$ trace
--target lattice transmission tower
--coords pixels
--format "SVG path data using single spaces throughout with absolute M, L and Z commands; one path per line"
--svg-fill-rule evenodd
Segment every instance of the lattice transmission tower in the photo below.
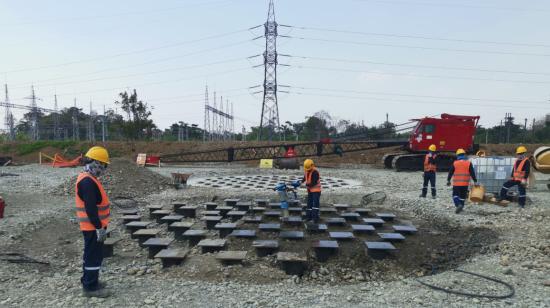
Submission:
M 264 24 L 266 44 L 263 56 L 264 58 L 264 78 L 263 89 L 264 91 L 259 133 L 258 134 L 258 140 L 261 140 L 264 127 L 267 126 L 269 133 L 269 140 L 272 140 L 274 129 L 280 127 L 277 94 L 277 73 L 278 57 L 276 45 L 278 33 L 277 30 L 278 25 L 275 19 L 275 13 L 273 0 L 270 0 L 268 14 L 266 23 Z

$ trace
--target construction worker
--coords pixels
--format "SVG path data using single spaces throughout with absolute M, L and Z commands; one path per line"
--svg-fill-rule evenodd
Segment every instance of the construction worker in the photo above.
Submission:
M 449 171 L 447 181 L 447 186 L 451 186 L 451 177 L 453 180 L 453 200 L 456 208 L 455 213 L 459 213 L 463 210 L 468 193 L 468 189 L 470 184 L 470 180 L 474 181 L 475 185 L 477 185 L 477 180 L 473 166 L 470 161 L 466 157 L 466 152 L 462 149 L 458 149 L 456 153 L 457 157 Z
M 5 202 L 1 196 L 0 197 L 0 219 L 4 218 L 4 209 L 6 205 Z
M 304 176 L 301 183 L 305 183 L 307 190 L 308 194 L 307 198 L 306 221 L 311 221 L 314 223 L 318 223 L 320 218 L 319 214 L 321 187 L 320 175 L 318 171 L 315 167 L 313 160 L 307 158 L 304 162 Z
M 422 192 L 420 197 L 425 198 L 427 194 L 428 188 L 428 182 L 431 187 L 431 195 L 434 200 L 436 197 L 436 169 L 437 171 L 436 164 L 436 160 L 437 154 L 435 153 L 437 148 L 434 144 L 429 146 L 429 151 L 426 155 L 424 161 L 423 185 Z
M 110 204 L 109 199 L 101 183 L 98 179 L 105 171 L 110 162 L 108 153 L 106 149 L 98 146 L 93 146 L 85 155 L 85 165 L 84 172 L 80 173 L 76 182 L 76 193 L 75 195 L 77 216 L 84 239 L 83 268 L 83 274 L 81 280 L 83 288 L 83 295 L 87 297 L 108 297 L 111 293 L 104 289 L 105 285 L 99 282 L 99 273 L 103 258 L 103 243 L 107 236 L 107 227 L 109 222 L 110 212 Z
M 526 200 L 526 188 L 528 179 L 530 172 L 530 163 L 529 159 L 526 155 L 527 151 L 527 148 L 523 146 L 519 146 L 516 150 L 517 159 L 515 161 L 510 180 L 504 183 L 499 196 L 498 200 L 499 202 L 505 199 L 508 191 L 510 188 L 517 185 L 519 194 L 518 198 L 519 207 L 524 208 Z

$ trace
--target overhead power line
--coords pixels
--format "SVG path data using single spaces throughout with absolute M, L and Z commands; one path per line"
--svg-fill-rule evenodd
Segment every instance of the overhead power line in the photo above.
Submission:
M 475 40 L 461 39 L 416 35 L 395 34 L 389 33 L 368 32 L 362 31 L 356 31 L 335 29 L 315 27 L 299 26 L 283 25 L 286 27 L 302 30 L 318 31 L 323 32 L 329 32 L 343 34 L 349 34 L 365 36 L 378 36 L 385 37 L 404 38 L 437 41 L 455 42 L 462 43 L 487 44 L 500 45 L 522 46 L 529 47 L 549 47 L 550 49 L 550 44 L 534 43 L 529 43 L 507 42 L 497 41 Z
M 342 95 L 324 94 L 318 93 L 312 93 L 296 91 L 293 91 L 289 93 L 300 95 L 310 96 L 325 97 L 341 98 L 357 100 L 363 100 L 361 101 L 369 100 L 375 102 L 390 102 L 402 104 L 404 103 L 419 104 L 449 105 L 457 106 L 458 105 L 462 106 L 463 105 L 480 107 L 495 108 L 525 109 L 535 109 L 540 110 L 540 106 L 535 107 L 533 106 L 524 106 L 526 105 L 518 106 L 511 105 L 491 104 L 469 103 L 460 103 L 460 104 L 448 102 L 421 101 L 417 100 L 402 100 L 385 98 L 367 97 L 350 96 Z M 338 101 L 341 103 L 343 101 Z
M 385 0 L 355 0 L 353 1 L 364 2 L 375 3 L 396 5 L 419 6 L 447 7 L 452 8 L 478 9 L 497 10 L 516 12 L 520 11 L 525 12 L 529 12 L 546 13 L 550 12 L 550 10 L 520 7 L 504 7 L 496 6 L 474 5 L 459 3 L 450 3 L 446 2 L 444 3 L 440 1 L 436 2 L 425 2 L 407 1 Z
M 503 82 L 516 83 L 522 83 L 536 85 L 546 85 L 550 84 L 550 81 L 533 81 L 519 80 L 497 79 L 482 78 L 470 77 L 448 76 L 438 75 L 429 75 L 406 73 L 397 73 L 381 72 L 355 69 L 337 68 L 318 67 L 314 66 L 293 65 L 294 68 L 312 69 L 317 70 L 334 71 L 347 72 L 360 73 L 380 75 L 403 76 L 418 77 L 425 78 L 448 79 L 479 81 Z
M 378 43 L 355 41 L 340 40 L 323 38 L 316 38 L 312 37 L 298 36 L 280 35 L 280 37 L 291 38 L 302 40 L 306 40 L 322 42 L 339 43 L 344 44 L 363 45 L 383 47 L 400 48 L 441 51 L 450 52 L 470 53 L 491 54 L 505 55 L 522 56 L 546 57 L 550 57 L 550 54 L 528 53 L 501 51 L 478 50 L 470 49 L 444 48 L 434 47 L 419 46 L 403 45 L 396 44 Z
M 548 106 L 550 106 L 549 102 L 541 101 L 532 101 L 518 100 L 506 99 L 484 98 L 458 97 L 444 96 L 422 95 L 414 94 L 392 93 L 388 92 L 368 91 L 361 91 L 345 89 L 318 88 L 314 87 L 311 87 L 289 86 L 293 89 L 310 90 L 317 91 L 334 92 L 351 93 L 362 94 L 385 95 L 421 98 L 441 99 L 450 100 L 464 100 L 468 101 L 491 102 L 503 102 L 507 103 L 530 104 L 542 104 Z
M 364 60 L 344 59 L 330 58 L 322 57 L 300 56 L 293 55 L 289 57 L 301 59 L 308 59 L 326 61 L 330 61 L 346 63 L 360 63 L 369 64 L 390 66 L 407 67 L 411 67 L 433 69 L 449 70 L 470 71 L 476 72 L 497 73 L 518 74 L 533 75 L 550 76 L 550 73 L 540 72 L 515 71 L 507 70 L 501 70 L 478 68 L 457 67 L 447 66 L 421 65 L 414 64 L 394 63 L 381 62 Z
M 76 60 L 57 64 L 26 68 L 0 72 L 1 74 L 13 73 L 46 69 L 60 67 L 77 64 L 85 63 L 94 62 L 106 59 L 111 59 L 131 55 L 149 52 L 164 49 L 178 47 L 184 45 L 191 44 L 208 40 L 217 39 L 223 37 L 232 35 L 243 32 L 247 32 L 249 29 L 240 29 L 242 30 L 233 31 L 201 38 L 187 41 L 169 44 L 161 46 L 130 51 L 109 55 L 86 59 Z

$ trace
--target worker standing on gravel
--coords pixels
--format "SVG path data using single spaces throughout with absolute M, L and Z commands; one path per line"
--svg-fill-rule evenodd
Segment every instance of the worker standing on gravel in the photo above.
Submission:
M 436 197 L 436 172 L 437 168 L 436 165 L 436 160 L 437 154 L 435 153 L 437 148 L 434 144 L 429 146 L 429 151 L 426 155 L 424 161 L 423 185 L 422 192 L 420 197 L 425 198 L 427 194 L 428 188 L 429 183 L 431 187 L 431 195 L 434 200 Z
M 517 158 L 514 164 L 510 180 L 504 183 L 499 196 L 498 200 L 499 202 L 505 199 L 508 191 L 510 188 L 517 185 L 519 194 L 518 195 L 518 202 L 520 207 L 524 208 L 526 201 L 526 187 L 530 172 L 530 163 L 529 159 L 526 155 L 527 151 L 527 148 L 523 146 L 519 146 L 516 151 Z
M 103 259 L 103 243 L 107 236 L 107 227 L 109 222 L 110 212 L 110 201 L 101 183 L 98 179 L 105 171 L 110 162 L 107 150 L 102 147 L 96 146 L 89 149 L 85 156 L 85 165 L 84 172 L 80 173 L 76 182 L 76 193 L 75 195 L 77 216 L 84 239 L 83 268 L 83 274 L 81 281 L 83 288 L 83 295 L 87 297 L 108 297 L 111 293 L 104 289 L 104 284 L 99 282 L 99 273 Z
M 6 205 L 5 202 L 1 196 L 0 197 L 0 219 L 4 218 L 4 209 Z
M 466 156 L 466 152 L 462 149 L 458 149 L 456 153 L 457 157 L 449 171 L 447 181 L 447 186 L 451 186 L 451 177 L 453 180 L 453 200 L 456 208 L 455 213 L 459 213 L 464 209 L 465 201 L 468 195 L 468 188 L 472 179 L 477 186 L 477 180 L 473 166 Z
M 321 186 L 320 176 L 319 172 L 315 167 L 313 160 L 307 158 L 304 162 L 304 178 L 302 179 L 302 183 L 306 182 L 305 183 L 307 190 L 308 194 L 307 198 L 306 221 L 313 221 L 314 223 L 318 223 L 320 218 L 319 213 L 320 204 Z

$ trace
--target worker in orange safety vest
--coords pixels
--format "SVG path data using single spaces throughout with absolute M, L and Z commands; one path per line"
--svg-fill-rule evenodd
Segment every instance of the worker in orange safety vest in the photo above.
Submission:
M 110 202 L 108 197 L 102 184 L 98 179 L 105 171 L 110 162 L 107 150 L 102 147 L 96 146 L 89 149 L 85 156 L 85 165 L 84 172 L 80 173 L 77 179 L 75 187 L 76 215 L 84 238 L 83 269 L 83 274 L 81 280 L 83 288 L 83 295 L 86 297 L 108 297 L 111 293 L 105 289 L 105 284 L 99 282 L 99 273 L 103 259 L 103 243 L 107 236 L 107 229 L 110 217 Z
M 451 177 L 453 180 L 453 190 L 452 192 L 453 196 L 453 200 L 456 208 L 455 213 L 459 213 L 463 210 L 467 196 L 468 196 L 470 181 L 473 180 L 475 185 L 477 185 L 477 180 L 476 176 L 475 171 L 471 162 L 467 159 L 465 150 L 459 148 L 456 153 L 457 157 L 449 171 L 447 181 L 447 186 L 451 186 Z
M 434 200 L 436 197 L 436 170 L 437 172 L 436 160 L 437 156 L 436 151 L 437 149 L 435 144 L 429 145 L 429 152 L 425 156 L 424 162 L 423 183 L 422 192 L 420 197 L 425 198 L 427 194 L 428 188 L 429 183 L 431 187 L 431 195 Z
M 498 201 L 501 201 L 505 199 L 510 188 L 517 185 L 519 194 L 518 195 L 518 201 L 520 208 L 524 208 L 526 201 L 526 188 L 530 172 L 530 163 L 529 159 L 526 155 L 527 151 L 527 148 L 523 146 L 519 146 L 516 150 L 517 159 L 515 161 L 510 180 L 504 183 L 499 196 Z
M 312 159 L 306 159 L 304 162 L 304 176 L 301 183 L 305 183 L 307 190 L 308 194 L 307 198 L 306 221 L 311 221 L 316 224 L 318 223 L 320 219 L 319 210 L 320 206 L 321 186 L 321 181 L 319 172 L 316 168 Z

